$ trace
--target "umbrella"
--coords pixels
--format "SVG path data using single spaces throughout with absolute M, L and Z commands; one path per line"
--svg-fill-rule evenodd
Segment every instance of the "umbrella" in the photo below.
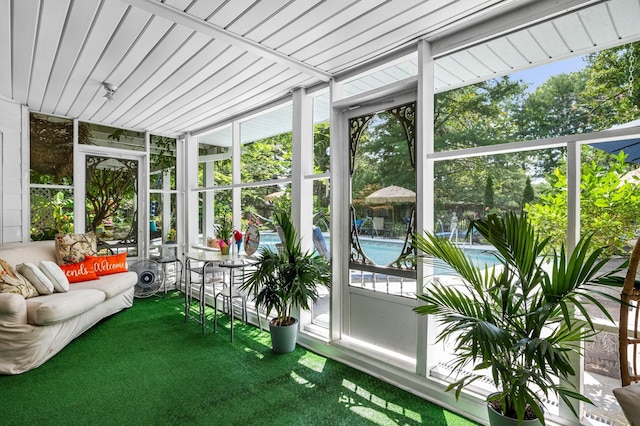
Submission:
M 369 204 L 407 203 L 416 202 L 416 193 L 408 189 L 401 187 L 391 185 L 393 186 L 388 186 L 374 192 L 365 198 L 365 201 Z M 395 222 L 395 212 L 392 207 L 392 221 Z
M 279 191 L 272 193 L 271 193 L 265 196 L 265 200 L 269 202 L 272 202 L 280 198 L 285 195 L 286 191 L 282 190 L 283 191 Z
M 393 186 L 388 186 L 374 192 L 365 198 L 365 201 L 369 204 L 384 204 L 391 203 L 414 202 L 416 201 L 416 193 L 408 189 L 401 187 L 391 185 Z
M 612 141 L 595 144 L 591 145 L 596 148 L 612 154 L 617 154 L 621 151 L 624 151 L 627 156 L 626 162 L 631 163 L 640 163 L 640 138 L 633 139 L 618 141 Z
M 599 149 L 612 154 L 617 154 L 621 151 L 628 155 L 626 161 L 629 163 L 640 163 L 640 138 L 636 137 L 637 138 L 622 140 L 591 144 L 595 148 Z M 640 120 L 636 120 L 611 127 L 613 129 L 628 128 L 640 126 Z

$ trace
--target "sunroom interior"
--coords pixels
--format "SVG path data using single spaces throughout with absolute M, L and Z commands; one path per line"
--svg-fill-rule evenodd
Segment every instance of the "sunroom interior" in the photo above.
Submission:
M 523 173 L 517 180 L 507 173 L 492 175 L 497 194 L 517 194 L 494 208 L 519 210 L 525 178 L 540 186 L 545 179 L 530 154 L 564 165 L 566 201 L 561 232 L 568 246 L 576 243 L 592 213 L 581 200 L 581 174 L 593 148 L 607 149 L 611 142 L 637 143 L 640 133 L 640 77 L 633 63 L 640 54 L 639 0 L 549 0 L 323 1 L 93 0 L 73 1 L 3 0 L 0 4 L 0 56 L 6 59 L 0 63 L 1 246 L 51 237 L 50 233 L 95 231 L 114 250 L 127 251 L 130 261 L 151 256 L 159 243 L 174 239 L 183 252 L 209 249 L 219 223 L 226 220 L 243 233 L 249 223 L 262 226 L 261 244 L 275 243 L 278 235 L 268 227 L 275 209 L 288 209 L 306 247 L 312 250 L 314 225 L 326 236 L 332 267 L 332 290 L 308 312 L 300 312 L 299 344 L 367 372 L 479 422 L 487 422 L 483 397 L 492 389 L 479 385 L 459 397 L 443 390 L 452 379 L 447 362 L 452 351 L 432 338 L 438 325 L 413 311 L 428 273 L 422 264 L 407 264 L 404 260 L 408 232 L 440 231 L 477 254 L 480 245 L 463 233 L 470 217 L 481 215 L 490 207 L 464 170 L 480 171 L 494 164 L 518 164 Z M 602 51 L 619 61 L 619 84 L 603 119 L 577 97 L 564 100 L 570 118 L 554 121 L 560 113 L 539 110 L 548 104 L 513 100 L 534 93 L 544 82 L 503 96 L 531 116 L 549 114 L 545 131 L 515 126 L 513 116 L 495 115 L 500 119 L 488 127 L 483 108 L 498 91 L 534 75 L 559 76 L 593 65 Z M 615 334 L 618 327 L 602 318 L 602 339 L 587 347 L 584 358 L 576 360 L 576 385 L 596 404 L 580 406 L 580 424 L 626 424 L 611 390 L 619 385 Z M 120 200 L 119 214 L 100 212 L 98 195 L 90 191 L 97 169 L 117 169 L 132 175 L 131 191 L 113 187 L 108 198 Z M 548 422 L 571 425 L 576 420 L 562 401 L 549 401 Z M 384 186 L 400 186 L 411 191 L 394 199 L 367 197 Z M 474 104 L 464 99 L 478 92 L 493 93 Z M 403 136 L 395 145 L 382 134 L 394 130 Z M 634 222 L 624 231 L 636 236 L 640 226 Z M 616 167 L 635 168 L 628 157 Z M 443 124 L 447 114 L 460 122 Z M 375 252 L 393 255 L 377 259 Z M 456 108 L 468 109 L 457 117 Z

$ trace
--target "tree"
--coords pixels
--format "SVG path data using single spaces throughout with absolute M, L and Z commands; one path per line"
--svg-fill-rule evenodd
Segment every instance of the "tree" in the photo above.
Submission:
M 624 45 L 594 53 L 587 57 L 588 66 L 588 77 L 583 95 L 584 99 L 583 107 L 589 112 L 592 125 L 594 129 L 599 130 L 607 129 L 613 125 L 627 122 L 640 117 L 640 79 L 637 74 L 640 69 L 640 41 L 632 44 Z M 631 65 L 635 71 L 637 78 L 631 79 L 629 73 Z M 632 80 L 634 85 L 629 87 Z M 633 45 L 633 53 L 630 49 Z
M 525 98 L 521 108 L 514 113 L 514 118 L 517 123 L 518 129 L 516 140 L 527 140 L 548 138 L 566 135 L 584 133 L 593 131 L 587 110 L 578 106 L 584 103 L 582 96 L 588 75 L 588 71 L 580 71 L 567 74 L 562 74 L 551 77 Z M 551 148 L 537 151 L 528 156 L 531 172 L 540 177 L 552 173 L 554 169 L 558 167 L 564 156 L 564 148 Z
M 493 181 L 490 174 L 489 176 L 488 174 L 485 185 L 483 200 L 485 208 L 493 209 L 495 205 L 494 198 L 494 194 Z
M 629 171 L 629 166 L 625 162 L 625 154 L 620 154 L 614 157 L 608 168 L 593 162 L 583 163 L 581 175 L 581 220 L 580 227 L 583 235 L 594 234 L 593 241 L 596 246 L 606 247 L 605 253 L 609 255 L 620 254 L 628 243 L 634 238 L 638 220 L 637 213 L 640 209 L 639 185 L 634 181 L 620 179 Z M 529 203 L 525 207 L 532 222 L 545 235 L 551 237 L 551 245 L 557 249 L 561 244 L 566 243 L 567 217 L 567 180 L 563 169 L 559 168 L 548 178 L 552 188 L 548 193 L 540 196 L 540 200 L 536 204 Z
M 520 82 L 511 81 L 507 76 L 477 84 L 437 94 L 435 101 L 435 151 L 444 151 L 512 142 L 517 130 L 513 116 L 525 95 L 526 86 Z M 494 155 L 487 157 L 468 157 L 435 162 L 435 211 L 447 215 L 452 209 L 462 207 L 466 210 L 481 210 L 485 204 L 483 197 L 486 181 L 489 175 L 500 176 L 500 181 L 494 183 L 494 207 L 507 209 L 511 206 L 520 207 L 520 199 L 514 199 L 513 194 L 520 192 L 524 181 L 524 165 L 528 163 L 528 153 L 516 153 L 507 155 Z
M 527 178 L 523 192 L 523 200 L 522 204 L 523 208 L 526 204 L 533 202 L 535 197 L 534 192 L 534 190 L 531 184 L 531 179 Z

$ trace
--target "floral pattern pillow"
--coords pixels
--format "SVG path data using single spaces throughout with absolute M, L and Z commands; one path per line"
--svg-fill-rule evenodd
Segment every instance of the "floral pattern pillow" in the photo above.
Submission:
M 97 239 L 95 233 L 91 232 L 90 233 L 80 234 L 57 234 L 55 237 L 56 259 L 58 265 L 66 265 L 84 261 L 87 255 L 96 255 L 97 249 Z
M 22 295 L 25 299 L 38 296 L 39 294 L 35 287 L 26 279 L 18 273 L 4 260 L 0 259 L 0 293 L 13 293 Z

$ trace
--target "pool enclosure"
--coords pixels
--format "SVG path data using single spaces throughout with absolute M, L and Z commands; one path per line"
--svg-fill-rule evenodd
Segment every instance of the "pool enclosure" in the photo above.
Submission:
M 627 183 L 602 178 L 631 172 L 636 166 L 602 149 L 607 143 L 640 138 L 639 116 L 639 0 L 340 2 L 277 1 L 85 0 L 54 7 L 48 1 L 2 1 L 0 53 L 11 60 L 0 64 L 1 226 L 1 244 L 45 238 L 52 232 L 97 232 L 113 249 L 127 251 L 132 260 L 148 256 L 154 245 L 174 238 L 183 250 L 207 249 L 223 224 L 244 231 L 250 222 L 267 233 L 273 211 L 290 210 L 306 248 L 313 249 L 314 225 L 327 238 L 334 284 L 312 312 L 300 312 L 300 344 L 363 370 L 480 422 L 487 420 L 483 398 L 492 389 L 484 383 L 456 398 L 443 390 L 451 382 L 450 347 L 433 341 L 438 324 L 413 312 L 418 295 L 433 278 L 454 284 L 457 277 L 419 261 L 411 244 L 412 235 L 429 229 L 442 233 L 490 265 L 491 255 L 476 237 L 465 233 L 469 220 L 492 212 L 528 210 L 545 233 L 572 246 L 590 227 L 611 225 L 611 253 L 624 254 L 626 242 L 640 227 L 626 215 L 603 221 L 602 216 L 632 209 L 615 204 L 616 193 L 631 201 L 637 194 L 633 178 Z M 600 318 L 604 332 L 575 363 L 575 384 L 596 402 L 596 407 L 579 406 L 582 422 L 588 425 L 619 414 L 609 389 L 615 383 L 610 334 L 616 326 Z M 563 425 L 575 421 L 566 404 L 550 400 L 548 419 Z M 549 82 L 522 86 L 533 73 L 545 74 Z M 383 197 L 375 192 L 395 187 Z

